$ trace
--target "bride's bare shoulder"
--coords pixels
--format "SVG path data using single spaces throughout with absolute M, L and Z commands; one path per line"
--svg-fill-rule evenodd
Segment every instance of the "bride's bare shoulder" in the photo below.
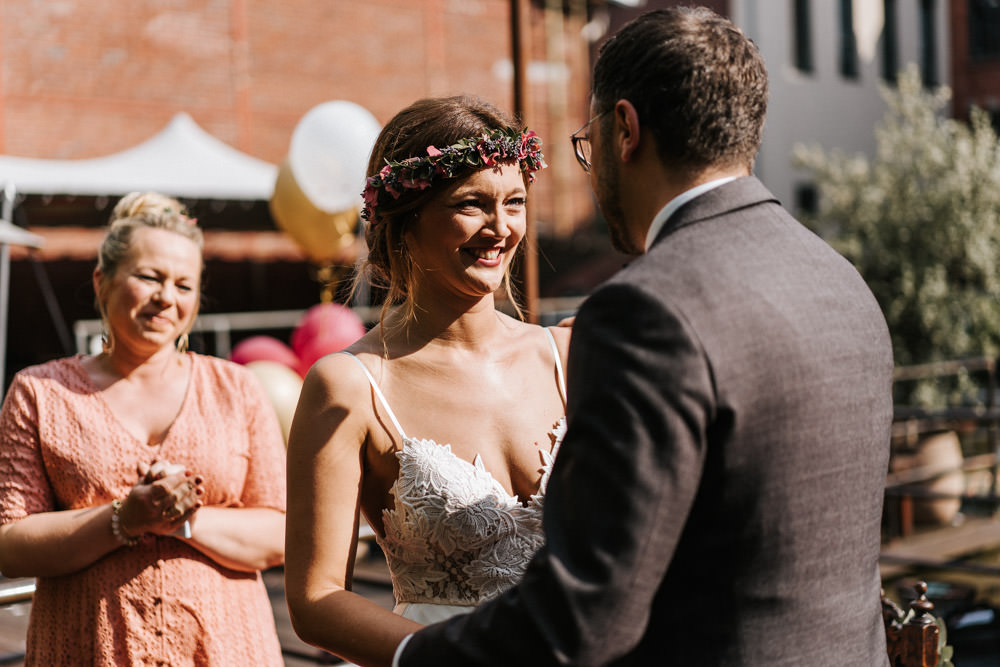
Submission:
M 368 376 L 371 372 L 372 360 L 377 356 L 353 345 L 344 351 L 328 354 L 314 363 L 304 378 L 303 389 L 318 397 L 322 396 L 335 403 L 349 404 L 368 393 L 367 389 L 370 383 Z

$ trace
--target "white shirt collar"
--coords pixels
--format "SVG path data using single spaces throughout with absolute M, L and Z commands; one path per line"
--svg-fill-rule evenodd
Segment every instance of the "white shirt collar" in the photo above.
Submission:
M 645 241 L 645 249 L 648 251 L 659 233 L 668 220 L 683 204 L 708 191 L 733 180 L 738 177 L 722 177 L 696 186 L 678 195 L 669 202 L 656 214 L 648 230 Z

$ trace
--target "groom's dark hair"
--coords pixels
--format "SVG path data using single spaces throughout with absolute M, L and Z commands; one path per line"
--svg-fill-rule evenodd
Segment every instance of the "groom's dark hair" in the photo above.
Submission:
M 671 166 L 692 167 L 751 165 L 760 146 L 768 96 L 768 80 L 763 60 L 755 44 L 732 22 L 705 8 L 679 7 L 649 12 L 631 21 L 603 44 L 595 66 L 592 91 L 595 115 L 610 110 L 618 99 L 628 99 L 637 110 L 641 125 L 652 131 L 661 161 Z M 601 123 L 611 123 L 610 114 Z

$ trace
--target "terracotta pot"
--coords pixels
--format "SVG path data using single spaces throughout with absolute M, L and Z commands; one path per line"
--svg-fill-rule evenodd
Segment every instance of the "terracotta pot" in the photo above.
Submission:
M 927 473 L 928 478 L 938 471 L 942 474 L 928 481 L 915 485 L 933 493 L 962 494 L 965 490 L 965 476 L 960 469 L 963 459 L 960 442 L 956 433 L 952 431 L 945 431 L 922 436 L 912 452 L 894 454 L 890 463 L 890 470 L 894 472 L 918 468 Z M 961 506 L 961 498 L 947 498 L 931 499 L 913 498 L 913 511 L 914 521 L 918 523 L 941 525 L 949 524 L 954 520 Z

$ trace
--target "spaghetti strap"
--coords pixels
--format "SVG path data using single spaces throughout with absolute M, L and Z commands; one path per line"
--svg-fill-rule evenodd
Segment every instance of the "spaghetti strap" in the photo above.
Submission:
M 366 376 L 372 388 L 402 440 L 406 440 L 407 437 L 390 407 L 387 401 L 370 372 L 367 368 L 356 356 L 349 352 L 341 351 L 341 353 L 353 359 L 360 367 Z
M 566 391 L 565 378 L 559 351 L 554 338 L 549 328 L 545 327 L 544 330 L 548 337 L 554 355 L 555 365 L 561 397 L 564 403 L 566 403 Z

